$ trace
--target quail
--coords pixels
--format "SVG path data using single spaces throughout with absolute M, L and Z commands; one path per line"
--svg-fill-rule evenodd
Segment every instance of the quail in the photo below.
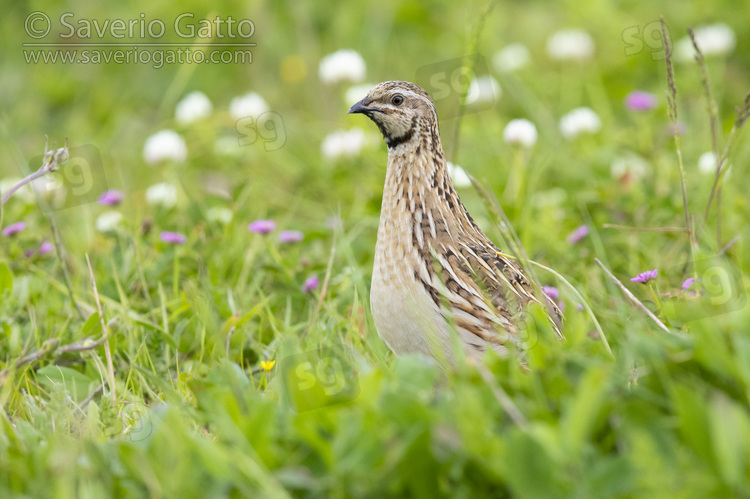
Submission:
M 558 333 L 559 310 L 546 295 L 539 299 L 525 274 L 515 259 L 500 251 L 476 224 L 460 200 L 450 177 L 440 138 L 436 108 L 429 94 L 418 85 L 403 81 L 388 81 L 376 85 L 363 99 L 351 106 L 347 113 L 362 113 L 376 124 L 387 146 L 388 158 L 377 238 L 371 287 L 371 310 L 378 334 L 396 355 L 419 353 L 453 362 L 458 347 L 471 357 L 480 354 L 490 347 L 505 356 L 511 343 L 522 344 L 519 334 L 524 309 L 530 302 L 545 303 L 555 329 Z

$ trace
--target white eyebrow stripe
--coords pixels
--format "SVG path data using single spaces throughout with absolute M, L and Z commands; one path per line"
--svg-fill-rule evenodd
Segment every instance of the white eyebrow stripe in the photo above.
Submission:
M 406 89 L 397 88 L 395 89 L 394 90 L 394 96 L 396 92 L 406 97 L 411 97 L 420 99 L 425 102 L 429 103 L 427 98 L 425 96 Z
M 423 96 L 412 91 L 408 90 L 399 90 L 399 91 L 402 95 L 415 97 L 422 98 L 423 98 Z

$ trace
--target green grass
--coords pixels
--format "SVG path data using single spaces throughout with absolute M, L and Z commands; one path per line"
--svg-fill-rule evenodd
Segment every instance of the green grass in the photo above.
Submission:
M 102 157 L 92 163 L 94 177 L 125 193 L 121 228 L 107 235 L 96 230 L 95 219 L 106 210 L 91 197 L 73 197 L 74 206 L 54 211 L 16 195 L 2 208 L 2 226 L 25 220 L 27 229 L 0 242 L 0 497 L 746 497 L 750 488 L 750 328 L 747 188 L 750 151 L 746 131 L 736 134 L 730 156 L 732 175 L 721 184 L 720 210 L 703 217 L 714 177 L 698 172 L 698 157 L 713 146 L 700 66 L 675 62 L 678 118 L 688 129 L 680 139 L 689 219 L 701 233 L 694 256 L 690 251 L 675 142 L 668 132 L 666 66 L 647 51 L 626 57 L 623 30 L 649 25 L 663 13 L 674 42 L 686 35 L 686 27 L 720 21 L 732 25 L 738 46 L 729 56 L 706 58 L 718 115 L 718 146 L 721 151 L 750 85 L 750 32 L 731 1 L 656 10 L 647 2 L 575 4 L 568 7 L 502 2 L 487 14 L 480 32 L 475 22 L 487 3 L 292 5 L 227 1 L 217 6 L 192 1 L 178 8 L 128 2 L 107 7 L 70 5 L 77 19 L 173 19 L 182 12 L 195 12 L 195 19 L 232 16 L 256 22 L 254 61 L 249 65 L 168 65 L 158 70 L 138 64 L 28 65 L 23 60 L 24 22 L 30 11 L 44 11 L 54 19 L 66 11 L 47 2 L 8 7 L 0 23 L 6 56 L 0 78 L 0 178 L 23 176 L 38 167 L 47 134 L 51 145 L 92 146 Z M 317 77 L 318 61 L 341 47 L 358 49 L 368 64 L 367 81 L 414 80 L 418 69 L 476 51 L 490 63 L 494 53 L 511 41 L 526 44 L 533 63 L 515 74 L 496 74 L 504 95 L 492 108 L 462 116 L 458 144 L 454 140 L 458 119 L 442 120 L 442 137 L 454 160 L 495 193 L 529 258 L 557 271 L 578 293 L 541 268 L 534 268 L 542 285 L 558 286 L 565 306 L 565 341 L 561 341 L 535 310 L 528 320 L 526 364 L 488 354 L 481 366 L 463 364 L 449 374 L 416 358 L 395 359 L 375 331 L 369 311 L 369 286 L 387 153 L 373 125 L 359 116 L 346 116 L 345 85 L 324 86 Z M 282 148 L 267 151 L 262 140 L 220 154 L 214 145 L 219 138 L 238 139 L 228 102 L 251 90 L 259 92 L 281 119 L 274 131 L 287 137 Z M 544 51 L 548 35 L 563 27 L 582 27 L 594 36 L 597 56 L 585 64 L 551 62 Z M 187 140 L 186 162 L 148 166 L 140 155 L 146 137 L 168 127 Z M 358 156 L 331 161 L 321 156 L 320 143 L 332 131 L 359 127 L 373 138 Z M 566 142 L 558 130 L 559 117 L 578 106 L 590 106 L 603 119 L 600 133 Z M 188 126 L 175 123 L 174 104 L 193 89 L 205 92 L 215 105 L 212 116 Z M 503 249 L 508 249 L 494 213 L 475 189 L 463 188 L 459 194 L 480 225 Z M 511 118 L 529 118 L 539 129 L 538 143 L 525 155 L 502 141 L 503 127 Z M 168 209 L 145 204 L 145 188 L 159 181 L 178 186 L 178 204 Z M 635 154 L 647 165 L 644 176 L 627 181 L 611 177 L 612 161 Z M 667 334 L 645 315 L 594 262 L 597 257 L 646 307 L 671 326 Z M 660 106 L 643 114 L 627 111 L 621 103 L 636 88 L 656 94 Z M 524 183 L 515 199 L 503 199 L 511 166 L 523 161 Z M 283 60 L 292 55 L 303 61 L 305 76 L 297 82 L 282 78 Z M 684 278 L 698 274 L 705 293 L 701 300 L 679 292 Z M 629 278 L 658 267 L 657 295 Z M 248 232 L 249 222 L 272 217 L 279 229 L 265 236 Z M 57 238 L 61 253 L 25 257 L 23 252 Z M 303 242 L 283 245 L 276 236 L 283 229 L 304 231 Z M 188 242 L 174 247 L 158 239 L 162 231 L 183 232 Z M 588 224 L 591 234 L 575 245 L 565 238 L 581 224 Z M 215 206 L 232 210 L 227 225 L 207 218 Z M 610 354 L 590 315 L 575 306 L 583 300 L 596 316 L 611 350 Z M 310 275 L 321 284 L 310 294 L 299 289 Z M 104 321 L 112 371 L 104 344 L 90 345 L 101 336 Z M 89 257 L 99 304 L 86 261 Z

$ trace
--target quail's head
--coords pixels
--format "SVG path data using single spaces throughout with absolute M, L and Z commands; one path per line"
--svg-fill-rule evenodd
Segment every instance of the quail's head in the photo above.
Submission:
M 365 97 L 350 108 L 347 113 L 362 113 L 376 123 L 383 136 L 388 147 L 394 147 L 410 140 L 420 129 L 424 129 L 437 124 L 437 117 L 433 101 L 424 89 L 412 83 L 403 81 L 388 81 L 376 85 Z

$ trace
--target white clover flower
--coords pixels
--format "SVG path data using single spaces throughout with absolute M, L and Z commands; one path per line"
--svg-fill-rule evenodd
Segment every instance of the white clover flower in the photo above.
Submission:
M 218 222 L 224 225 L 228 224 L 232 220 L 233 212 L 229 208 L 223 207 L 212 207 L 207 210 L 206 215 L 206 219 L 211 222 Z
M 650 166 L 648 162 L 639 155 L 633 153 L 629 153 L 614 159 L 610 166 L 610 173 L 612 178 L 619 181 L 627 180 L 628 181 L 636 181 L 642 179 L 650 170 Z
M 115 231 L 119 228 L 123 218 L 122 212 L 111 210 L 105 212 L 98 216 L 95 222 L 95 226 L 98 231 L 104 233 Z
M 177 162 L 184 162 L 187 156 L 187 148 L 184 139 L 176 132 L 170 129 L 166 129 L 158 132 L 147 138 L 144 146 L 143 153 L 144 160 L 148 163 L 153 165 L 161 162 L 165 160 L 169 160 Z
M 701 26 L 695 29 L 694 33 L 697 44 L 704 56 L 723 55 L 727 54 L 733 51 L 736 45 L 736 37 L 732 28 L 725 24 L 721 23 L 716 24 Z M 695 54 L 695 50 L 689 37 L 684 37 L 675 44 L 675 51 L 676 59 L 683 61 L 693 61 Z
M 699 172 L 707 175 L 716 173 L 716 163 L 717 159 L 715 154 L 711 151 L 703 153 L 699 158 L 698 165 Z M 723 177 L 725 180 L 731 177 L 731 164 L 727 165 L 722 165 Z
M 706 174 L 715 173 L 716 169 L 716 156 L 713 152 L 709 151 L 702 154 L 699 158 L 698 162 L 699 172 Z
M 597 133 L 601 128 L 601 121 L 597 114 L 591 109 L 587 107 L 582 107 L 572 110 L 561 118 L 559 126 L 561 132 L 564 138 L 568 139 L 572 139 L 583 133 Z
M 33 190 L 30 184 L 26 184 L 18 189 L 12 196 L 13 199 L 18 199 L 22 201 L 26 204 L 32 204 L 35 202 L 35 198 Z M 0 196 L 5 194 L 13 187 L 23 180 L 19 177 L 9 177 L 4 179 L 0 180 Z
M 360 54 L 354 50 L 340 50 L 325 56 L 320 62 L 319 67 L 319 76 L 322 81 L 327 84 L 334 84 L 342 81 L 359 82 L 365 79 L 366 71 L 366 65 L 364 60 Z
M 489 75 L 485 75 L 472 79 L 469 85 L 466 100 L 466 105 L 469 106 L 482 103 L 493 103 L 500 99 L 502 92 L 500 85 L 495 78 Z
M 513 43 L 503 48 L 494 55 L 492 61 L 494 68 L 500 73 L 507 73 L 516 71 L 528 65 L 531 59 L 529 50 L 525 45 L 518 43 Z
M 183 125 L 189 124 L 209 116 L 212 112 L 213 108 L 211 101 L 203 92 L 196 91 L 187 95 L 177 103 L 175 114 L 177 122 Z
M 568 196 L 567 192 L 562 188 L 556 187 L 545 191 L 540 191 L 532 195 L 531 201 L 534 206 L 542 208 L 545 207 L 556 207 L 562 205 L 567 200 Z
M 375 85 L 373 84 L 365 83 L 350 87 L 345 94 L 345 99 L 348 105 L 352 105 L 357 102 L 364 98 Z
M 230 158 L 237 157 L 242 155 L 242 148 L 240 147 L 238 137 L 225 135 L 218 138 L 214 143 L 213 152 L 218 156 Z
M 451 162 L 447 162 L 447 167 L 451 178 L 455 187 L 460 188 L 467 187 L 471 186 L 471 181 L 467 173 L 461 166 L 455 165 Z
M 36 196 L 44 199 L 53 206 L 62 206 L 65 202 L 68 191 L 60 176 L 56 175 L 47 175 L 35 179 L 29 184 Z
M 514 119 L 509 122 L 504 129 L 503 136 L 505 141 L 510 144 L 519 144 L 525 147 L 531 147 L 536 143 L 538 134 L 535 125 L 527 119 Z
M 229 110 L 232 117 L 238 120 L 242 118 L 251 117 L 256 118 L 262 114 L 270 110 L 268 105 L 261 95 L 255 92 L 251 92 L 244 95 L 233 98 L 230 103 Z
M 333 160 L 342 157 L 353 157 L 359 154 L 361 150 L 366 144 L 367 138 L 363 130 L 356 128 L 348 130 L 338 130 L 326 136 L 321 145 L 321 150 L 322 154 L 326 159 Z
M 578 29 L 559 30 L 547 39 L 547 52 L 550 57 L 557 60 L 568 60 L 583 61 L 589 59 L 593 56 L 595 47 L 593 39 L 588 32 Z
M 145 194 L 146 200 L 149 205 L 159 205 L 169 209 L 177 204 L 177 190 L 175 186 L 167 183 L 158 183 L 151 186 L 147 189 Z

